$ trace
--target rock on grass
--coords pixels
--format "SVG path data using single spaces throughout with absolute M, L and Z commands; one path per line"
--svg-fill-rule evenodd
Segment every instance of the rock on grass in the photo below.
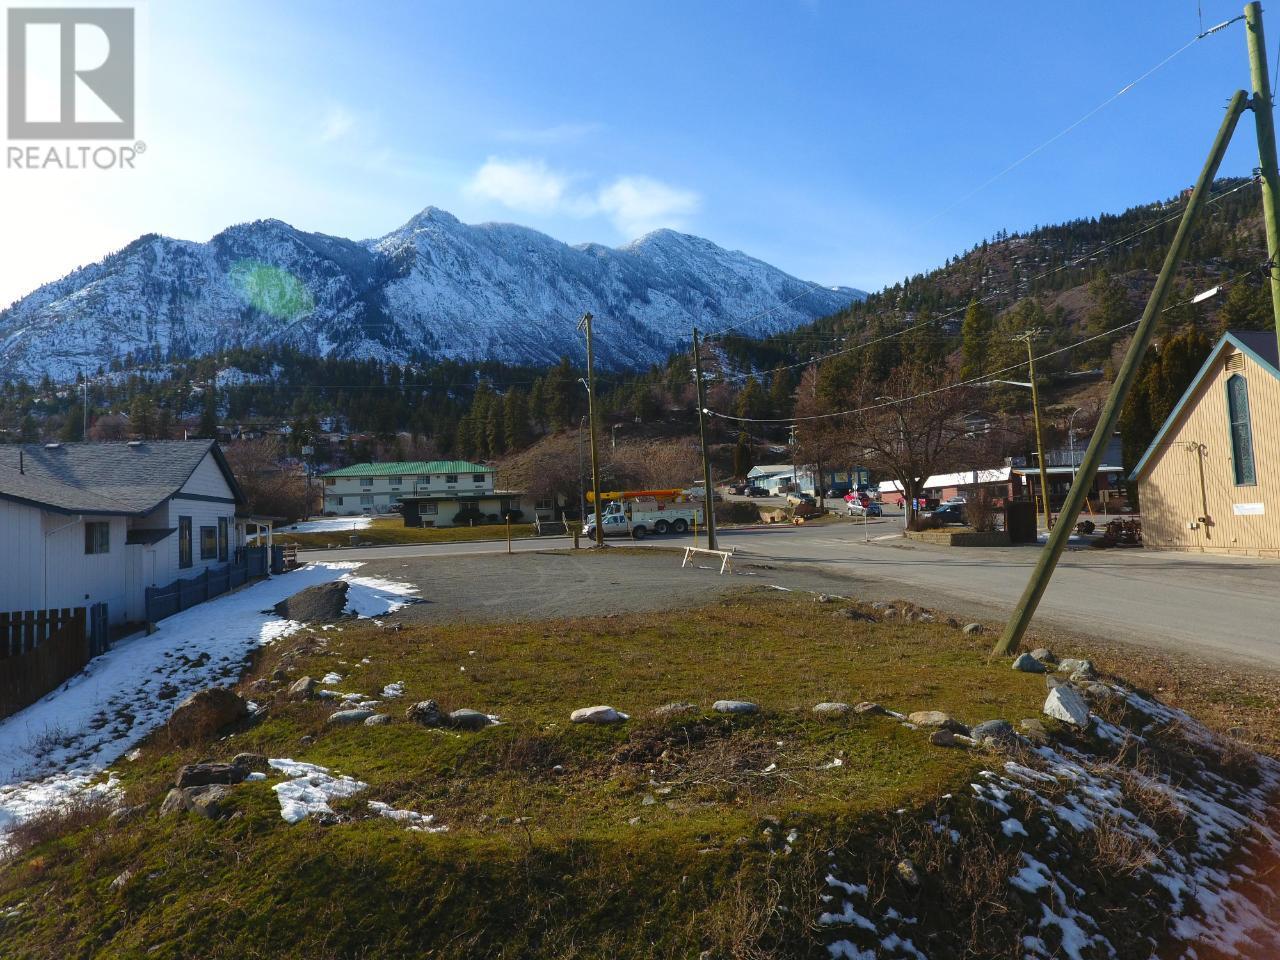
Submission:
M 570 720 L 575 723 L 608 724 L 622 723 L 629 719 L 628 715 L 620 712 L 607 705 L 601 705 L 577 709 L 570 714 Z

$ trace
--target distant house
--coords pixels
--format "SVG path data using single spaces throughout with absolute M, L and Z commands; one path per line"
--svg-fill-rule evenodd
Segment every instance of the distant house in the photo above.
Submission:
M 1228 332 L 1217 344 L 1130 475 L 1138 484 L 1144 543 L 1148 548 L 1280 557 L 1280 366 L 1274 332 Z
M 796 490 L 817 495 L 825 494 L 828 489 L 851 489 L 867 481 L 867 471 L 860 469 L 824 468 L 821 472 L 821 481 L 818 485 L 817 471 L 813 465 L 778 464 L 753 467 L 749 472 L 746 479 L 749 484 L 763 488 L 773 495 L 782 495 Z
M 106 603 L 110 624 L 143 621 L 145 587 L 161 586 L 231 561 L 244 542 L 244 521 L 236 518 L 246 501 L 218 445 L 212 440 L 191 441 L 147 441 L 0 446 L 0 541 L 5 547 L 0 564 L 0 611 L 38 610 Z
M 1106 512 L 1115 512 L 1120 508 L 1127 509 L 1128 504 L 1122 487 L 1126 471 L 1123 462 L 1121 438 L 1117 435 L 1110 438 L 1104 450 L 1103 460 L 1091 481 L 1088 498 L 1091 508 Z M 1087 436 L 1072 447 L 1046 451 L 1046 473 L 1049 481 L 1050 509 L 1055 512 L 1061 508 L 1074 481 L 1090 440 Z M 1014 475 L 1037 502 L 1041 502 L 1041 482 L 1038 462 L 1029 462 L 1023 458 L 1014 458 L 1012 467 Z
M 555 518 L 554 501 L 536 501 L 521 492 L 496 488 L 496 474 L 492 467 L 465 461 L 435 461 L 370 463 L 357 464 L 323 474 L 325 513 L 339 516 L 388 513 L 393 506 L 400 505 L 406 526 L 453 526 L 458 524 L 499 522 L 507 515 L 519 511 L 521 522 L 532 522 L 535 516 L 544 520 Z

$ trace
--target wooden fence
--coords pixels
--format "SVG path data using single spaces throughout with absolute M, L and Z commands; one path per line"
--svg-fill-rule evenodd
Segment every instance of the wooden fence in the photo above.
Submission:
M 0 718 L 6 717 L 33 703 L 84 668 L 92 655 L 88 615 L 85 607 L 0 613 Z
M 267 547 L 243 547 L 236 561 L 221 567 L 207 569 L 195 577 L 177 580 L 163 587 L 150 587 L 145 590 L 145 615 L 147 622 L 153 623 L 241 586 L 250 581 L 266 576 L 268 571 Z

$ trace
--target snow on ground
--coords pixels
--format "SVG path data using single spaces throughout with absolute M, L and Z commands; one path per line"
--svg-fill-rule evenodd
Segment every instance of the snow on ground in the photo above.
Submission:
M 1193 960 L 1206 945 L 1218 956 L 1280 957 L 1280 932 L 1272 922 L 1277 896 L 1270 882 L 1251 868 L 1250 862 L 1273 863 L 1280 855 L 1280 834 L 1269 825 L 1270 801 L 1280 788 L 1280 763 L 1263 755 L 1255 758 L 1256 783 L 1236 782 L 1201 764 L 1176 776 L 1113 763 L 1114 741 L 1143 742 L 1149 730 L 1177 729 L 1187 741 L 1211 757 L 1223 747 L 1214 734 L 1188 714 L 1116 685 L 1108 695 L 1122 699 L 1141 718 L 1137 729 L 1119 728 L 1095 718 L 1094 734 L 1105 749 L 1095 753 L 1058 742 L 1034 747 L 1029 764 L 1007 761 L 1000 772 L 985 770 L 971 790 L 998 815 L 1001 832 L 1009 839 L 1026 838 L 1018 869 L 1007 879 L 1010 886 L 1041 901 L 1033 924 L 1048 937 L 1027 935 L 1023 942 L 1027 960 L 1052 957 L 1071 960 L 1120 955 L 1133 944 L 1112 943 L 1102 930 L 1087 896 L 1059 866 L 1070 856 L 1072 834 L 1109 829 L 1152 856 L 1138 870 L 1166 894 L 1156 906 L 1169 918 L 1169 935 L 1183 951 L 1166 955 Z M 927 955 L 902 936 L 902 918 L 875 910 L 856 908 L 851 899 L 826 892 L 818 922 L 824 926 L 843 928 L 826 948 L 833 958 L 919 960 Z M 1162 795 L 1194 825 L 1196 842 L 1186 852 L 1169 842 L 1129 806 L 1134 789 Z M 826 879 L 827 888 L 857 895 L 870 906 L 866 888 L 838 880 L 834 862 Z M 1015 801 L 1030 812 L 1020 820 L 1010 816 Z M 946 815 L 932 824 L 938 834 L 949 829 Z M 880 944 L 865 952 L 860 945 L 878 938 Z M 959 843 L 962 837 L 951 828 L 951 841 Z
M 155 634 L 128 638 L 88 664 L 85 670 L 33 705 L 0 722 L 0 847 L 6 827 L 76 795 L 100 780 L 105 767 L 122 756 L 131 745 L 165 722 L 176 705 L 188 694 L 212 685 L 236 680 L 251 649 L 295 632 L 301 625 L 271 614 L 274 604 L 308 586 L 342 578 L 349 583 L 348 608 L 362 616 L 377 616 L 410 603 L 417 588 L 407 584 L 353 575 L 361 563 L 315 563 L 205 603 L 161 621 Z
M 280 528 L 281 532 L 311 533 L 352 531 L 368 528 L 372 522 L 372 518 L 368 516 L 355 516 L 351 517 L 342 517 L 322 518 L 303 522 Z
M 349 797 L 368 788 L 368 784 L 348 776 L 334 776 L 327 767 L 283 758 L 268 760 L 269 765 L 284 774 L 288 779 L 272 788 L 277 793 L 281 807 L 281 816 L 288 823 L 295 824 L 313 815 L 334 813 L 328 804 L 330 800 Z

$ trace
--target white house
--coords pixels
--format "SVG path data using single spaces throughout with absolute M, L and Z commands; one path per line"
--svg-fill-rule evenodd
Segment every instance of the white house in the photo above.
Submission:
M 230 562 L 244 542 L 244 524 L 235 516 L 246 501 L 217 443 L 210 440 L 0 445 L 0 540 L 5 546 L 0 563 L 0 612 L 84 606 L 105 601 L 110 624 L 143 621 L 145 587 L 162 586 Z
M 814 475 L 812 469 L 801 465 L 798 471 L 796 465 L 769 465 L 767 466 L 756 466 L 749 471 L 747 478 L 749 484 L 760 487 L 768 491 L 770 495 L 781 495 L 794 489 L 798 479 L 798 489 L 807 492 L 814 491 Z
M 460 460 L 444 461 L 361 463 L 323 474 L 325 514 L 354 515 L 385 513 L 403 497 L 422 495 L 494 495 L 495 472 L 491 467 Z

